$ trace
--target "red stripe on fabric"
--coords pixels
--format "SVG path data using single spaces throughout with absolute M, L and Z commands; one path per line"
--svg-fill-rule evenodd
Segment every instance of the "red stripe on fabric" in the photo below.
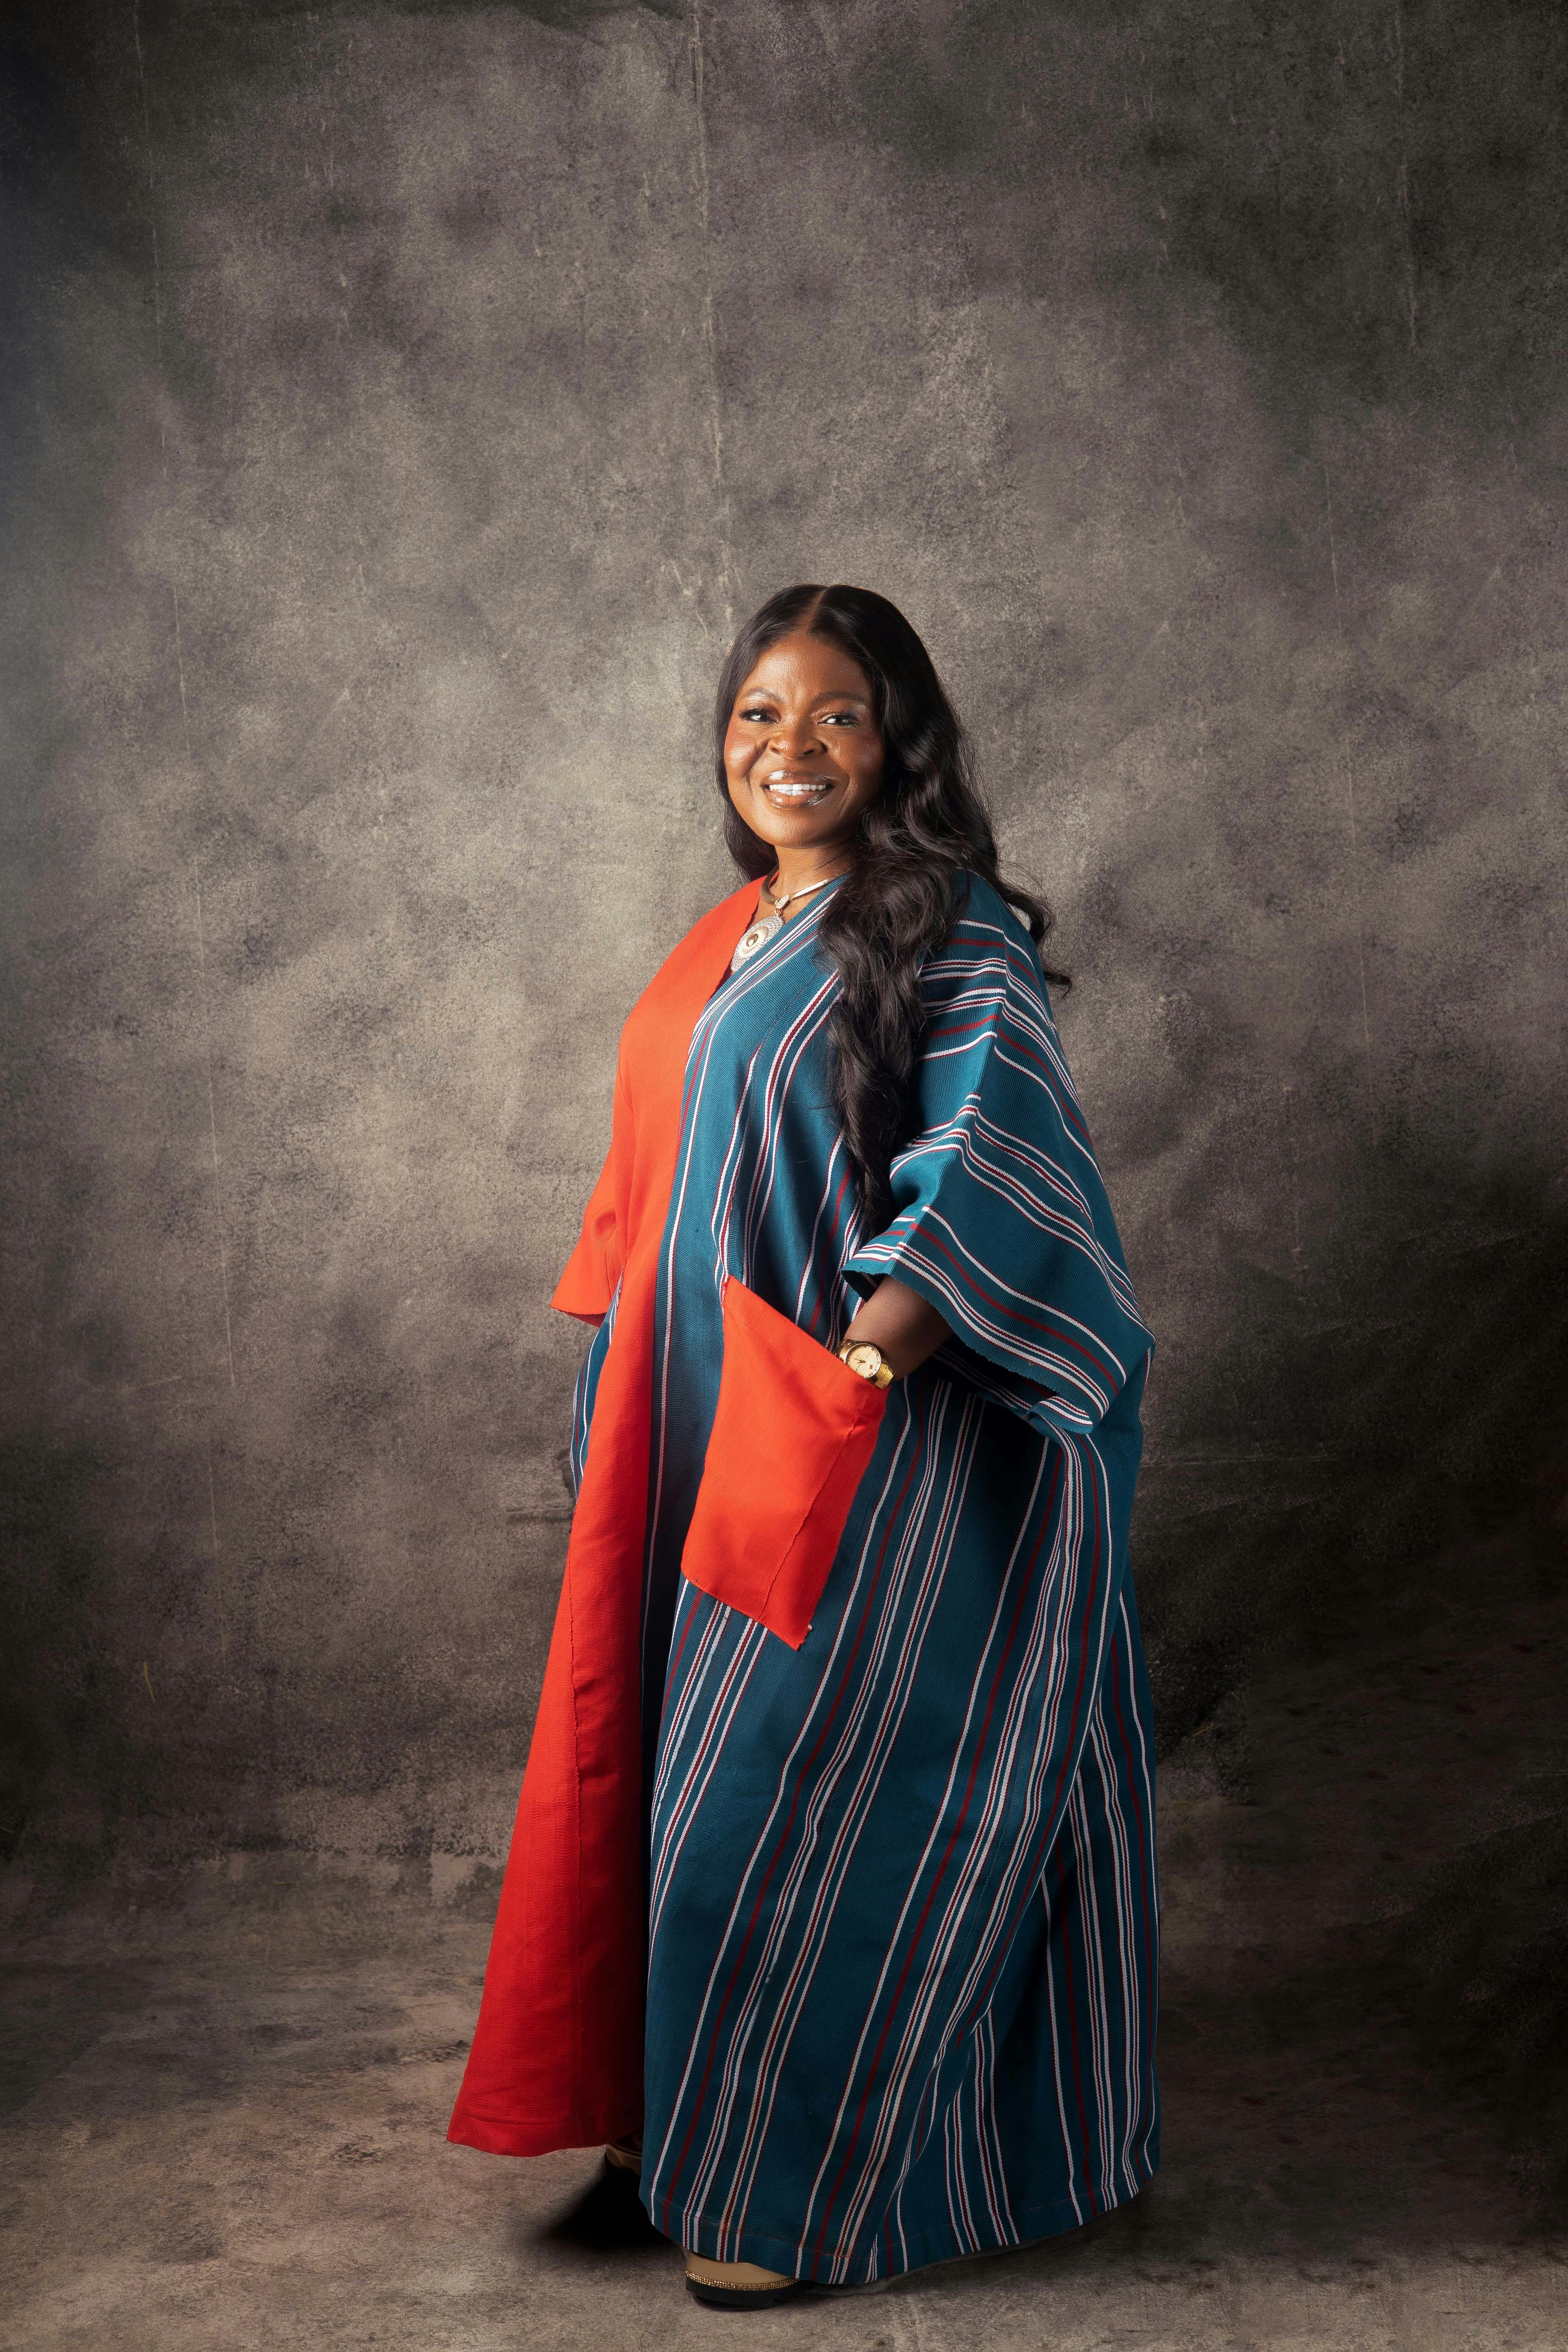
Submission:
M 847 1164 L 840 1177 L 831 1205 L 832 1230 L 836 1236 L 844 1230 L 846 1222 L 843 1212 L 846 1198 L 852 1191 L 852 1175 Z M 812 1311 L 812 1320 L 808 1328 L 815 1332 L 819 1327 L 819 1319 L 825 1313 L 831 1329 L 831 1304 L 822 1294 L 819 1286 L 817 1302 Z
M 1099 2202 L 1087 2158 L 1089 2145 L 1079 2056 L 1079 2041 L 1073 1989 L 1070 1922 L 1062 1940 L 1063 1967 L 1067 1990 L 1068 2040 L 1071 2054 L 1074 2088 L 1080 2131 L 1080 2169 L 1092 2219 L 1099 2211 Z
M 1075 2091 L 1079 2107 L 1083 2148 L 1088 2149 L 1087 2118 L 1084 2108 L 1076 2018 L 1072 1992 L 1069 1930 L 1063 1939 L 1064 1963 L 1068 1975 L 1068 2020 Z M 1099 1582 L 1100 1515 L 1097 1505 L 1094 1519 L 1095 1539 L 1089 1592 L 1090 1602 Z M 1073 1735 L 1076 1738 L 1087 1661 L 1087 1640 L 1082 1649 L 1078 1689 L 1074 1697 Z M 1059 1803 L 1071 1748 L 1070 1740 L 1064 1758 L 1052 1810 L 1054 1815 Z M 1098 2210 L 1094 2189 L 1084 2164 L 1085 2185 L 1092 2209 Z M 1084 1612 L 1086 1624 L 1090 1612 L 1087 1605 Z
M 1087 1150 L 1092 1150 L 1087 1127 L 1080 1114 L 1057 1082 L 1050 1063 L 1043 1058 L 1016 1031 L 1013 1042 L 1022 1057 L 1030 1062 L 1044 1074 L 1044 1081 L 1065 1127 L 1070 1125 Z
M 1133 1746 L 1127 1733 L 1121 1708 L 1121 1656 L 1119 1648 L 1113 1642 L 1111 1689 L 1112 1709 L 1122 1741 L 1127 1768 L 1127 1784 L 1138 1828 L 1141 1923 L 1143 1941 L 1148 1998 L 1152 2000 L 1155 1983 L 1155 1963 L 1152 1930 L 1147 1867 L 1149 1845 L 1142 1808 L 1138 1794 Z M 1145 2038 L 1146 2075 L 1152 2096 L 1152 2035 Z
M 1086 1640 L 1081 1647 L 1079 1683 L 1074 1696 L 1072 1726 L 1051 1807 L 1051 1818 L 1056 1817 L 1062 1804 L 1062 1793 L 1074 1743 L 1079 1740 L 1078 1723 L 1081 1710 L 1082 1694 L 1088 1662 L 1088 1644 Z M 1083 1612 L 1086 1626 L 1090 1617 L 1093 1597 L 1100 1581 L 1100 1517 L 1097 1507 L 1094 1518 L 1095 1539 L 1089 1593 Z
M 1121 1376 L 1112 1360 L 1102 1352 L 1099 1354 L 1061 1328 L 1058 1323 L 1027 1316 L 1015 1307 L 1007 1309 L 1012 1320 L 1028 1329 L 1055 1338 L 1063 1348 L 1100 1367 L 1103 1374 L 1116 1382 Z M 920 1234 L 922 1247 L 929 1245 L 932 1255 L 942 1257 L 952 1269 L 957 1280 L 973 1297 L 983 1300 L 987 1297 L 950 1247 L 922 1227 Z
M 667 1687 L 678 1681 L 685 1648 L 694 1621 L 691 1612 L 688 1612 L 673 1652 L 668 1663 L 666 1678 Z

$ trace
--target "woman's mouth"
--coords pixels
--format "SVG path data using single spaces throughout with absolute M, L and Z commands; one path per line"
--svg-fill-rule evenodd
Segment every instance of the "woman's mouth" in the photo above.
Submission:
M 766 797 L 781 806 L 797 807 L 816 803 L 831 791 L 833 780 L 817 775 L 779 770 L 764 772 L 758 781 Z

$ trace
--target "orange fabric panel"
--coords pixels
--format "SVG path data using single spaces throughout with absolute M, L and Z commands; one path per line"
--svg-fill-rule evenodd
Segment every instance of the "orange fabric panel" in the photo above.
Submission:
M 624 1263 L 616 1203 L 616 1151 L 614 1144 L 585 1209 L 581 1235 L 563 1272 L 551 1302 L 554 1308 L 595 1325 L 607 1311 Z
M 555 1309 L 596 1325 L 604 1317 L 624 1272 L 633 1214 L 637 1131 L 626 1058 L 626 1037 L 657 991 L 662 999 L 666 967 L 655 979 L 634 1011 L 620 1045 L 614 1089 L 611 1149 L 585 1209 L 580 1238 L 563 1269 L 551 1303 Z M 669 1071 L 658 1071 L 647 1108 L 650 1152 L 657 1157 L 667 1108 L 659 1098 L 658 1077 L 668 1083 Z M 675 1076 L 677 1121 L 686 1048 L 681 1046 L 681 1071 Z
M 447 2137 L 493 2152 L 525 2156 L 613 2139 L 640 2126 L 645 1946 L 640 1838 L 640 1609 L 647 1486 L 657 1261 L 679 1148 L 682 1084 L 692 1029 L 755 910 L 758 886 L 751 883 L 712 909 L 674 950 L 636 1005 L 621 1039 L 610 1153 L 554 1302 L 567 1312 L 597 1322 L 621 1280 L 616 1331 L 601 1372 L 591 1441 L 490 1950 L 478 2025 Z
M 755 1620 L 796 1649 L 805 1642 L 858 1486 L 871 1457 L 886 1403 L 886 1392 L 851 1371 L 826 1347 L 730 1276 L 723 1291 L 723 1358 L 715 1418 L 682 1559 L 682 1574 L 699 1589 Z

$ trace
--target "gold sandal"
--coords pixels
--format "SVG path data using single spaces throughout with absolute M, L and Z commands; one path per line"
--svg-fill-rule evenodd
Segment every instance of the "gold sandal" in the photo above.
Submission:
M 689 2251 L 685 2254 L 685 2283 L 688 2293 L 703 2305 L 726 2309 L 752 2309 L 770 2306 L 793 2299 L 805 2291 L 801 2280 L 747 2263 L 720 2263 Z

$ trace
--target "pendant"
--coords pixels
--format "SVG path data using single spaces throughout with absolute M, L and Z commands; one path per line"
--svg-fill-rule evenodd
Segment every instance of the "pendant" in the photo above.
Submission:
M 777 913 L 771 913 L 754 922 L 742 936 L 734 951 L 730 968 L 731 972 L 736 971 L 784 929 L 783 919 Z

